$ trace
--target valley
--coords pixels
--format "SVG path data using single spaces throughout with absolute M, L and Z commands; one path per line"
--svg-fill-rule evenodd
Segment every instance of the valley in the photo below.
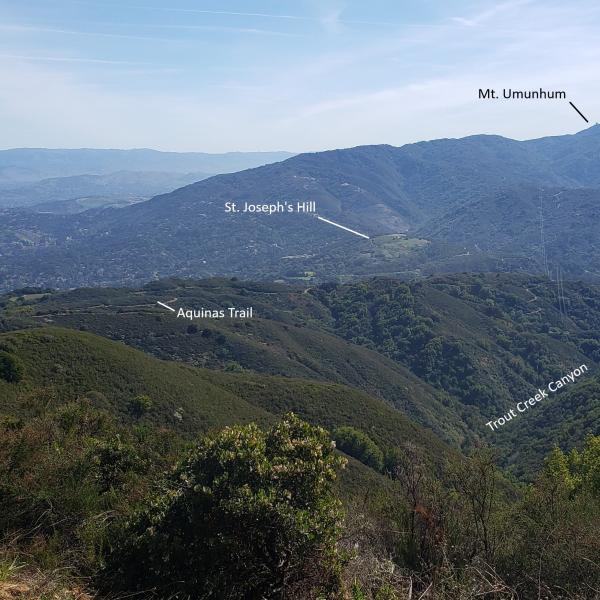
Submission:
M 278 431 L 299 431 L 284 448 L 295 451 L 283 505 L 305 480 L 306 463 L 326 449 L 345 464 L 327 486 L 344 527 L 338 545 L 358 558 L 365 552 L 390 557 L 426 589 L 429 575 L 413 566 L 413 556 L 425 556 L 436 565 L 446 537 L 430 539 L 431 534 L 453 537 L 449 561 L 467 562 L 471 546 L 494 561 L 500 578 L 520 584 L 531 598 L 536 588 L 521 574 L 533 568 L 528 559 L 541 529 L 550 561 L 542 572 L 547 589 L 562 588 L 578 564 L 563 539 L 575 530 L 585 553 L 594 554 L 597 543 L 596 472 L 600 417 L 600 287 L 566 280 L 562 292 L 569 309 L 565 316 L 553 282 L 544 276 L 513 273 L 466 273 L 425 277 L 409 282 L 384 277 L 311 285 L 253 281 L 236 278 L 164 279 L 136 288 L 20 289 L 0 297 L 0 465 L 6 472 L 0 483 L 0 530 L 15 532 L 35 521 L 37 528 L 18 539 L 18 553 L 37 565 L 51 557 L 89 575 L 85 586 L 110 598 L 115 592 L 137 590 L 140 561 L 153 560 L 145 548 L 138 558 L 138 543 L 152 543 L 154 528 L 138 530 L 138 519 L 180 495 L 187 478 L 177 474 L 214 443 L 226 453 L 208 456 L 218 470 L 232 469 L 244 482 L 242 499 L 257 484 L 259 498 L 282 478 L 281 454 L 274 455 L 276 470 L 258 485 L 255 480 L 265 469 L 251 440 L 260 435 L 271 441 Z M 74 580 L 40 579 L 11 570 L 9 583 L 27 575 L 25 589 L 47 589 L 48 585 L 75 588 Z M 344 563 L 339 585 L 351 589 L 357 580 L 352 563 Z M 569 586 L 595 585 L 596 571 L 588 568 Z M 470 581 L 459 586 L 490 586 L 476 570 L 466 567 Z M 384 571 L 379 577 L 403 589 L 411 580 Z M 532 397 L 519 419 L 497 418 Z M 488 495 L 488 508 L 483 514 L 471 504 Z M 237 548 L 240 513 L 236 507 L 233 538 Z M 486 524 L 486 535 L 473 530 L 475 518 Z M 158 555 L 177 550 L 177 543 L 168 542 Z M 166 572 L 154 580 L 159 587 L 172 576 Z M 194 494 L 220 493 L 205 486 Z M 541 401 L 535 400 L 544 386 L 550 390 Z M 122 556 L 137 566 L 132 574 Z M 173 524 L 162 535 L 173 536 Z
M 570 443 L 583 442 L 587 434 L 599 434 L 594 419 L 599 407 L 592 393 L 572 416 L 565 415 L 571 397 L 586 398 L 579 390 L 595 390 L 600 343 L 600 291 L 593 285 L 565 283 L 564 296 L 568 298 L 569 314 L 566 321 L 558 305 L 553 283 L 542 277 L 505 274 L 439 276 L 406 284 L 394 279 L 378 278 L 355 283 L 318 285 L 308 290 L 295 286 L 230 279 L 164 280 L 138 288 L 90 289 L 4 297 L 5 329 L 54 325 L 88 332 L 121 342 L 165 360 L 183 362 L 197 367 L 308 379 L 352 386 L 384 401 L 460 450 L 465 451 L 481 442 L 496 448 L 503 466 L 523 478 L 538 469 L 543 456 L 568 433 Z M 579 384 L 550 398 L 524 419 L 490 435 L 485 423 L 582 362 L 587 364 L 591 373 Z M 540 442 L 533 448 L 521 431 L 535 428 Z M 182 308 L 178 313 L 165 310 L 158 302 Z M 241 307 L 253 309 L 230 319 Z M 556 422 L 554 410 L 563 413 L 563 422 Z M 553 424 L 545 434 L 546 422 Z
M 539 272 L 560 267 L 569 277 L 597 281 L 597 232 L 600 185 L 588 161 L 600 148 L 600 125 L 574 135 L 519 142 L 494 136 L 474 136 L 457 140 L 438 140 L 399 147 L 371 146 L 296 156 L 280 162 L 232 174 L 216 176 L 123 208 L 102 208 L 64 215 L 37 214 L 18 209 L 1 209 L 0 263 L 0 289 L 5 291 L 30 285 L 63 288 L 97 285 L 135 285 L 170 276 L 189 277 L 237 276 L 272 280 L 322 282 L 334 279 L 341 282 L 376 274 L 411 279 L 442 272 L 483 271 Z M 225 206 L 286 204 L 313 203 L 318 214 L 372 238 L 360 240 L 300 213 L 231 213 Z M 540 216 L 545 226 L 540 232 Z

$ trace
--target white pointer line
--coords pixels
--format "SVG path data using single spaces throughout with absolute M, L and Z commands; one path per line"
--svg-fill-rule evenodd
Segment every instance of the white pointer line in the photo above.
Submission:
M 157 301 L 157 304 L 162 305 L 160 306 L 164 307 L 173 312 L 177 312 L 176 310 L 169 306 L 159 301 Z
M 317 219 L 337 227 L 349 232 L 366 239 L 370 239 L 370 237 L 366 235 L 339 224 L 329 220 L 317 215 Z

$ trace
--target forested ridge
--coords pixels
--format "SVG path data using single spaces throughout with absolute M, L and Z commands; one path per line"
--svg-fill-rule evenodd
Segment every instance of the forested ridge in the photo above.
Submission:
M 389 403 L 458 449 L 467 450 L 479 442 L 496 447 L 503 466 L 525 479 L 537 471 L 554 444 L 580 444 L 588 433 L 597 434 L 596 366 L 600 358 L 600 294 L 595 286 L 579 282 L 565 282 L 560 305 L 555 283 L 542 277 L 511 274 L 464 274 L 434 277 L 413 283 L 381 278 L 346 284 L 325 284 L 308 290 L 285 285 L 221 279 L 197 281 L 167 279 L 138 289 L 93 289 L 6 297 L 5 327 L 33 326 L 50 323 L 88 331 L 123 342 L 160 358 L 212 369 L 251 372 L 339 383 L 359 389 Z M 498 432 L 491 432 L 484 424 L 582 364 L 589 368 L 585 376 Z M 213 308 L 253 306 L 255 318 L 247 320 L 214 319 L 193 321 L 173 318 L 155 302 L 174 298 L 176 306 Z M 537 443 L 527 443 L 531 435 Z
M 555 272 L 558 267 L 574 277 L 597 281 L 599 223 L 597 158 L 600 147 L 600 126 L 596 125 L 576 134 L 521 141 L 486 134 L 397 146 L 379 145 L 301 154 L 273 164 L 208 178 L 125 208 L 83 211 L 73 207 L 64 210 L 78 214 L 41 214 L 18 209 L 0 209 L 0 251 L 6 259 L 0 266 L 0 292 L 29 285 L 64 288 L 109 285 L 139 285 L 158 277 L 190 277 L 237 276 L 318 283 L 334 280 L 342 282 L 375 274 L 416 278 L 442 272 Z M 304 214 L 232 214 L 225 212 L 225 203 L 249 204 L 314 202 L 318 214 L 369 235 L 370 239 L 359 239 Z M 544 223 L 543 248 L 538 233 L 541 217 Z M 5 204 L 10 204 L 9 192 L 5 192 Z

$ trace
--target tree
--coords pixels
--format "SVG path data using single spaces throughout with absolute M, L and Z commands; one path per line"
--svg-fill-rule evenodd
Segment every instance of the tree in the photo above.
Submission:
M 344 461 L 337 455 L 326 431 L 309 425 L 290 414 L 266 433 L 254 425 L 228 427 L 216 435 L 204 439 L 175 470 L 164 491 L 158 495 L 127 525 L 123 538 L 108 560 L 107 580 L 116 581 L 129 591 L 154 588 L 170 597 L 195 599 L 282 598 L 293 587 L 301 584 L 310 597 L 316 597 L 329 586 L 335 586 L 338 563 L 336 548 L 342 517 L 340 504 L 333 494 L 332 483 Z
M 337 428 L 334 432 L 334 438 L 339 449 L 350 456 L 355 458 L 364 464 L 373 468 L 378 471 L 382 471 L 384 466 L 384 457 L 383 453 L 376 443 L 360 430 L 348 426 Z
M 547 486 L 553 488 L 553 495 L 559 492 L 568 495 L 575 489 L 576 479 L 571 472 L 569 463 L 569 459 L 560 448 L 555 447 L 545 459 L 544 466 L 541 477 L 544 479 Z M 573 456 L 578 456 L 575 450 Z
M 600 506 L 597 483 L 600 470 L 600 436 L 589 436 L 583 448 L 566 454 L 559 448 L 554 448 L 547 457 L 542 470 L 536 479 L 528 488 L 522 501 L 514 507 L 512 518 L 508 519 L 511 527 L 510 545 L 505 548 L 501 560 L 513 579 L 518 579 L 524 573 L 536 574 L 521 586 L 521 597 L 587 597 L 590 590 L 596 590 L 600 584 Z
M 575 480 L 581 490 L 590 492 L 593 495 L 600 496 L 600 436 L 595 436 L 591 435 L 586 438 L 585 444 L 582 451 L 573 450 L 570 455 L 570 462 L 572 470 L 575 472 Z
M 16 383 L 22 380 L 24 370 L 22 364 L 16 356 L 5 351 L 0 351 L 0 378 L 10 383 Z
M 492 452 L 483 448 L 477 448 L 467 460 L 458 464 L 454 474 L 454 485 L 466 502 L 466 507 L 473 530 L 473 538 L 472 558 L 482 551 L 485 560 L 492 560 L 496 543 L 493 519 L 498 501 L 498 476 L 495 466 Z

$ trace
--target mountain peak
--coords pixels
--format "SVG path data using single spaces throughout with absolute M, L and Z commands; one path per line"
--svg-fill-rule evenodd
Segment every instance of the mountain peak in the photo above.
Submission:
M 600 125 L 599 123 L 595 123 L 595 124 L 583 130 L 579 131 L 576 135 L 580 136 L 589 135 L 600 135 Z

